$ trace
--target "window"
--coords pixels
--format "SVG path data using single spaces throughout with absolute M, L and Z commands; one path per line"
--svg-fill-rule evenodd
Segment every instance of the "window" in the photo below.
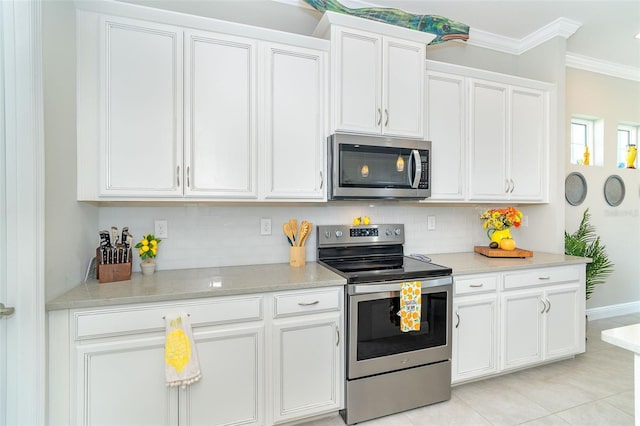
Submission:
M 585 160 L 587 160 L 587 165 L 593 165 L 594 143 L 594 121 L 580 118 L 572 118 L 571 123 L 571 164 L 585 164 Z
M 618 168 L 637 168 L 637 160 L 638 132 L 638 127 L 633 125 L 619 124 L 617 132 L 617 161 L 616 163 Z M 628 164 L 630 162 L 633 164 Z

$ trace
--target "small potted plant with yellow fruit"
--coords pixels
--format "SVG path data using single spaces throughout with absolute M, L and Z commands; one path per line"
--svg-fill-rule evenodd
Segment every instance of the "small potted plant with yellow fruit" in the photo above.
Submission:
M 155 260 L 154 260 L 157 254 L 158 246 L 161 240 L 156 238 L 153 234 L 146 234 L 139 243 L 134 246 L 139 250 L 139 255 L 142 261 L 140 264 L 143 275 L 149 275 L 154 273 L 156 265 Z

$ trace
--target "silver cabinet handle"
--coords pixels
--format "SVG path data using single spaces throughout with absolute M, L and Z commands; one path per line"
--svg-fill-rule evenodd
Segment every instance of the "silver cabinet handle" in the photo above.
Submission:
M 543 308 L 541 312 L 539 313 L 544 314 L 546 312 L 547 308 L 546 302 L 541 298 L 540 299 L 540 300 L 543 304 Z
M 378 118 L 377 125 L 380 125 L 381 123 L 382 117 L 382 113 L 380 108 L 377 109 L 378 114 Z
M 459 327 L 460 323 L 460 317 L 458 312 L 456 312 L 457 322 L 455 326 L 456 330 Z
M 505 179 L 505 191 L 503 192 L 508 193 L 509 193 L 510 186 L 509 181 L 508 179 Z
M 385 123 L 385 127 L 388 127 L 389 119 L 389 114 L 388 109 L 385 108 L 385 114 L 386 118 Z
M 548 308 L 546 309 L 545 313 L 548 313 L 550 311 L 551 307 L 551 303 L 549 299 L 547 298 L 545 298 L 548 304 Z
M 177 186 L 180 187 L 180 167 L 178 164 L 177 169 L 176 175 L 177 177 Z
M 324 184 L 323 173 L 324 172 L 320 171 L 320 188 L 322 191 Z
M 190 188 L 190 166 L 188 166 L 187 169 L 187 187 Z
M 550 280 L 551 277 L 549 276 L 546 276 L 542 277 L 538 277 L 539 280 Z
M 479 288 L 483 287 L 484 284 L 482 283 L 478 284 L 471 284 L 468 286 L 475 288 Z
M 511 188 L 509 192 L 512 193 L 513 193 L 513 192 L 515 188 L 515 184 L 513 180 L 511 179 L 510 178 Z
M 336 326 L 336 333 L 337 337 L 336 346 L 339 346 L 340 340 L 340 335 L 339 328 L 340 327 Z
M 298 302 L 298 305 L 301 306 L 311 306 L 319 304 L 319 300 L 315 300 L 317 301 L 309 302 Z
M 12 315 L 15 311 L 15 308 L 13 307 L 5 307 L 5 305 L 1 303 L 0 304 L 0 317 L 3 316 L 8 316 Z

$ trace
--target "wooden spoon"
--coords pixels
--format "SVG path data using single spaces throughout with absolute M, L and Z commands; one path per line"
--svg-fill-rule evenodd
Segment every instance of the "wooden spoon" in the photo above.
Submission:
M 293 233 L 292 232 L 289 224 L 288 222 L 283 224 L 283 230 L 285 234 L 288 238 L 292 246 L 295 245 Z
M 289 222 L 289 226 L 293 236 L 294 240 L 292 241 L 294 246 L 295 244 L 296 246 L 296 242 L 299 237 L 297 219 L 290 219 Z
M 301 225 L 300 236 L 298 244 L 298 246 L 304 246 L 305 242 L 309 235 L 311 230 L 311 223 L 307 222 L 308 221 L 303 221 Z

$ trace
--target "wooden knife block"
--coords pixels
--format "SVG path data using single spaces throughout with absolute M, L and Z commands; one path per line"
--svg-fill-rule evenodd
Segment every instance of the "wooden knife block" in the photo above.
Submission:
M 131 280 L 132 262 L 111 264 L 100 264 L 100 253 L 99 248 L 96 250 L 97 272 L 97 278 L 100 283 L 104 283 Z M 129 259 L 132 258 L 131 250 L 129 250 Z

